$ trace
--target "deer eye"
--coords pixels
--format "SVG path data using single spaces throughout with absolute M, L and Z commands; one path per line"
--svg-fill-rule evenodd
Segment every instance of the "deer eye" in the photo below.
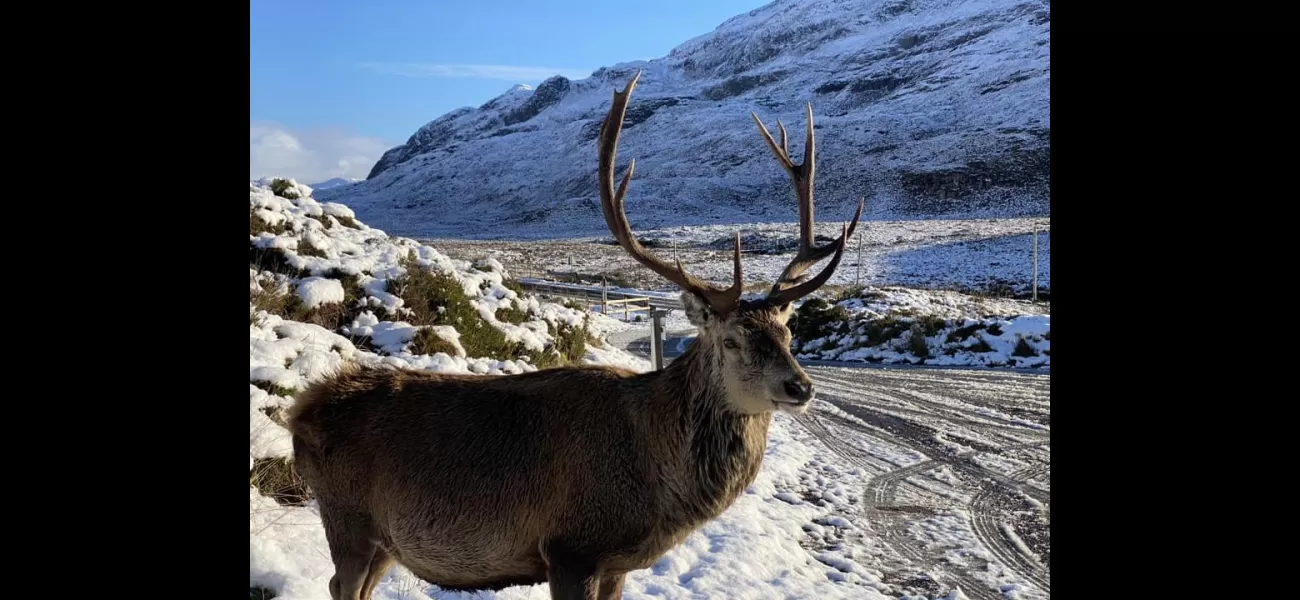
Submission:
M 726 348 L 731 349 L 736 349 L 739 347 L 738 343 L 733 340 L 728 338 L 729 339 L 724 339 L 723 343 Z

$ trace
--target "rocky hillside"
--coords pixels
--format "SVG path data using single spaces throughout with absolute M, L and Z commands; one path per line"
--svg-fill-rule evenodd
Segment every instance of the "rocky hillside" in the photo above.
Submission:
M 597 69 L 587 80 L 549 79 L 532 90 L 520 85 L 477 108 L 462 108 L 437 118 L 383 156 L 365 182 L 319 192 L 320 197 L 349 204 L 364 219 L 398 234 L 513 235 L 604 232 L 596 194 L 596 136 L 614 89 L 621 88 L 638 69 L 644 71 L 625 121 L 619 164 L 635 156 L 638 170 L 626 207 L 636 228 L 698 223 L 792 220 L 795 208 L 787 179 L 763 144 L 748 113 L 757 112 L 774 132 L 779 118 L 790 128 L 792 155 L 802 153 L 804 103 L 812 102 L 818 135 L 818 213 L 823 220 L 847 219 L 858 195 L 868 196 L 868 217 L 885 217 L 1047 214 L 1050 208 L 1050 3 L 1046 0 L 779 0 L 723 23 L 713 32 L 685 42 L 665 57 Z

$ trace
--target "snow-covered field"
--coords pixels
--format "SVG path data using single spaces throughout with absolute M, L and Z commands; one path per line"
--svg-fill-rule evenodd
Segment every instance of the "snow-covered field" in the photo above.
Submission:
M 1051 290 L 1050 219 L 1010 218 L 1005 219 L 874 221 L 861 222 L 826 290 L 853 284 L 1028 294 L 1033 282 L 1033 241 L 1035 226 L 1038 230 L 1038 283 L 1040 292 Z M 722 226 L 685 226 L 654 230 L 634 229 L 639 239 L 653 241 L 652 251 L 675 260 L 679 258 L 691 273 L 707 280 L 730 284 L 730 247 L 736 231 L 741 231 L 746 283 L 756 288 L 771 284 L 794 255 L 798 226 L 791 202 L 791 222 Z M 457 257 L 491 256 L 516 273 L 540 277 L 570 274 L 592 277 L 607 274 L 646 290 L 671 289 L 671 284 L 642 268 L 606 235 L 526 241 L 512 231 L 511 239 L 480 241 L 442 238 L 423 240 Z M 818 211 L 817 235 L 838 237 L 844 216 Z
M 445 273 L 459 282 L 485 321 L 525 347 L 547 349 L 555 340 L 547 326 L 585 322 L 594 339 L 628 329 L 630 325 L 518 294 L 506 285 L 507 272 L 498 264 L 455 260 L 433 248 L 406 239 L 392 238 L 355 220 L 347 206 L 313 201 L 310 188 L 292 183 L 289 199 L 274 195 L 264 181 L 250 184 L 250 222 L 264 230 L 250 235 L 250 249 L 271 264 L 250 267 L 250 295 L 288 293 L 316 320 L 329 307 L 350 302 L 356 317 L 333 330 L 311 322 L 294 321 L 250 304 L 250 473 L 293 454 L 279 410 L 292 404 L 291 393 L 347 361 L 382 362 L 405 368 L 498 375 L 536 369 L 526 360 L 507 360 L 463 355 L 462 334 L 449 325 L 431 330 L 454 351 L 413 355 L 412 344 L 423 328 L 400 319 L 408 309 L 387 284 L 402 276 L 411 256 L 419 267 Z M 726 513 L 700 530 L 651 568 L 628 576 L 626 598 L 899 598 L 918 589 L 897 577 L 898 551 L 879 540 L 859 501 L 876 472 L 913 465 L 919 456 L 866 436 L 854 440 L 853 450 L 870 456 L 875 472 L 831 449 L 795 420 L 778 413 L 770 431 L 768 450 L 758 479 Z M 325 599 L 333 568 L 314 501 L 276 501 L 250 482 L 250 585 L 285 599 Z M 381 582 L 374 597 L 381 599 L 547 598 L 545 585 L 474 594 L 443 591 L 423 583 L 398 566 Z M 612 346 L 588 344 L 583 361 L 646 370 L 649 364 Z M 953 552 L 973 538 L 964 522 L 934 522 Z M 496 320 L 495 313 L 503 307 L 527 311 L 528 318 L 519 324 Z M 1015 589 L 1015 577 L 988 570 L 989 582 Z M 943 589 L 928 597 L 962 598 L 961 591 Z

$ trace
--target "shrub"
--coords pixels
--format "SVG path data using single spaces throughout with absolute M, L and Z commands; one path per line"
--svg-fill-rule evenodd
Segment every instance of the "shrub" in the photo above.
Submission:
M 976 333 L 976 332 L 985 328 L 983 323 L 976 322 L 970 325 L 960 327 L 949 333 L 945 341 L 951 343 L 964 341 Z M 981 342 L 983 341 L 981 337 Z
M 290 506 L 301 506 L 307 504 L 314 496 L 306 484 L 293 468 L 292 460 L 285 458 L 255 459 L 250 475 L 250 486 L 257 488 L 262 495 L 271 498 L 281 505 Z
M 1013 356 L 1024 357 L 1033 357 L 1038 355 L 1037 350 L 1030 345 L 1024 337 L 1018 337 L 1018 341 L 1012 353 Z
M 299 195 L 296 188 L 292 187 L 289 181 L 285 179 L 277 178 L 272 181 L 270 188 L 273 193 L 277 196 L 283 197 L 287 199 L 298 199 Z
M 891 313 L 882 317 L 868 321 L 865 326 L 864 331 L 868 339 L 866 346 L 876 346 L 891 340 L 899 338 L 903 333 L 911 328 L 895 313 Z
M 287 388 L 265 381 L 252 381 L 251 384 L 263 390 L 272 395 L 287 397 L 293 397 L 295 390 Z
M 413 258 L 409 257 L 401 263 L 407 272 L 389 282 L 390 292 L 402 297 L 406 306 L 411 311 L 410 320 L 417 325 L 451 325 L 460 333 L 460 343 L 468 356 L 505 360 L 525 358 L 536 367 L 543 368 L 580 360 L 585 356 L 586 327 L 548 324 L 548 328 L 556 342 L 543 350 L 526 350 L 521 343 L 508 341 L 503 331 L 481 317 L 458 281 L 450 274 L 431 271 L 422 267 Z M 503 322 L 522 323 L 528 320 L 528 312 L 514 307 L 498 308 L 497 319 Z
M 562 324 L 557 328 L 553 325 L 548 326 L 554 338 L 556 349 L 567 362 L 574 363 L 581 361 L 586 353 L 586 342 L 588 334 L 584 316 L 584 324 L 580 326 L 573 326 L 566 324 Z
M 288 255 L 281 248 L 269 248 L 259 247 L 250 240 L 250 266 L 258 272 L 269 271 L 295 278 L 307 277 L 311 274 L 309 270 L 295 267 L 290 264 Z
M 328 258 L 325 252 L 319 249 L 304 239 L 300 239 L 298 244 L 296 253 L 301 256 L 306 256 L 322 258 Z
M 293 286 L 272 290 L 250 291 L 250 301 L 256 310 L 263 310 L 289 320 L 316 324 L 332 331 L 336 331 L 356 319 L 366 308 L 363 300 L 367 294 L 359 284 L 357 275 L 349 275 L 335 269 L 325 275 L 339 280 L 343 285 L 345 297 L 343 302 L 322 305 L 315 308 L 309 308 L 304 305 Z
M 529 310 L 518 308 L 512 305 L 504 307 L 498 309 L 495 314 L 497 320 L 503 322 L 515 324 L 519 324 L 523 323 L 529 319 Z
M 917 323 L 924 332 L 926 336 L 933 336 L 943 330 L 947 325 L 947 320 L 939 316 L 927 314 L 917 317 Z
M 287 231 L 284 223 L 273 225 L 267 222 L 257 215 L 255 208 L 250 207 L 250 236 L 257 236 L 263 233 L 269 233 L 275 235 L 279 235 Z
M 420 354 L 431 355 L 441 352 L 451 356 L 457 356 L 457 349 L 450 341 L 446 340 L 439 336 L 431 329 L 426 328 L 418 331 L 410 343 L 410 351 L 415 354 Z
M 909 349 L 913 355 L 923 359 L 931 356 L 927 342 L 924 327 L 919 323 L 913 323 L 910 328 Z
M 796 343 L 800 345 L 833 333 L 847 331 L 849 326 L 847 321 L 850 317 L 848 311 L 841 306 L 829 303 L 820 298 L 812 298 L 801 305 L 792 316 L 789 322 L 789 327 Z

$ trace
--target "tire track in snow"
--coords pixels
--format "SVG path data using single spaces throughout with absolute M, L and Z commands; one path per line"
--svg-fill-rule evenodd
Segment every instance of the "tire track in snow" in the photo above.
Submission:
M 921 542 L 907 533 L 904 513 L 927 512 L 927 507 L 907 507 L 901 511 L 894 503 L 897 487 L 910 476 L 919 474 L 934 467 L 939 462 L 930 458 L 912 442 L 902 437 L 888 440 L 901 445 L 927 457 L 919 462 L 903 467 L 898 467 L 874 477 L 868 484 L 863 496 L 867 516 L 882 541 L 893 549 L 919 572 L 938 571 L 951 580 L 936 582 L 958 588 L 974 600 L 1001 600 L 1001 595 L 992 591 L 988 584 L 978 581 L 963 571 L 944 568 L 928 554 Z M 836 454 L 852 464 L 862 465 L 864 451 L 845 443 L 830 432 L 815 414 L 807 413 L 796 419 Z M 874 437 L 879 434 L 861 431 Z
M 1003 523 L 997 519 L 998 512 L 994 503 L 997 498 L 1006 494 L 1005 487 L 994 485 L 983 485 L 976 494 L 970 505 L 971 520 L 974 532 L 997 559 L 1009 568 L 1046 592 L 1050 593 L 1050 573 L 1036 558 L 1029 555 L 1017 544 L 1012 540 L 1002 528 Z M 1011 476 L 1013 480 L 1023 481 L 1046 472 L 1046 468 L 1039 467 L 1019 470 Z
M 975 433 L 992 438 L 984 441 L 990 448 L 1004 438 L 1012 439 L 1019 443 L 1026 437 L 1040 437 L 1048 432 L 1021 425 L 977 420 L 961 416 L 953 416 L 947 413 L 958 412 L 946 407 L 929 405 L 909 399 L 904 400 L 914 408 L 895 406 L 881 400 L 900 401 L 898 397 L 878 390 L 864 391 L 850 383 L 813 375 L 814 382 L 821 389 L 856 396 L 853 400 L 860 404 L 869 406 L 876 411 L 912 421 L 918 424 L 929 426 L 934 424 L 926 421 L 937 421 L 964 427 Z M 962 438 L 970 437 L 954 431 L 946 431 L 943 433 Z M 918 405 L 932 410 L 922 410 Z
M 931 416 L 945 416 L 941 413 L 953 413 L 960 416 L 948 417 L 951 421 L 968 423 L 987 428 L 1023 432 L 1040 432 L 1050 431 L 1049 427 L 1024 419 L 1029 422 L 1019 422 L 1013 418 L 988 413 L 998 411 L 994 408 L 980 406 L 989 412 L 982 411 L 931 399 L 934 395 L 910 389 L 900 387 L 888 389 L 895 394 L 889 394 L 890 398 L 936 411 L 941 414 Z M 814 378 L 833 385 L 847 386 L 851 389 L 861 390 L 864 382 L 840 374 L 818 370 L 813 370 Z M 965 398 L 955 398 L 958 404 L 969 404 Z
M 888 434 L 887 439 L 930 457 L 927 461 L 890 471 L 870 481 L 864 495 L 869 514 L 880 526 L 882 539 L 904 557 L 917 561 L 922 567 L 931 566 L 943 571 L 966 593 L 974 598 L 1002 598 L 986 584 L 967 575 L 965 570 L 949 571 L 927 557 L 923 546 L 905 530 L 904 512 L 919 512 L 912 506 L 901 512 L 895 507 L 897 488 L 908 478 L 921 473 L 939 464 L 947 464 L 981 484 L 968 507 L 973 530 L 980 543 L 988 548 L 992 558 L 1029 582 L 1050 594 L 1050 580 L 1046 568 L 1024 554 L 1001 529 L 994 499 L 1015 489 L 1047 504 L 1051 495 L 1025 484 L 1025 480 L 1048 471 L 1048 467 L 1025 468 L 1008 475 L 980 465 L 971 459 L 980 451 L 955 452 L 934 440 L 930 426 L 919 423 L 899 423 L 907 419 L 895 414 L 885 414 L 883 410 L 898 410 L 893 406 L 876 408 L 872 402 L 861 401 L 864 396 L 911 402 L 913 397 L 897 398 L 878 389 L 855 394 L 858 398 L 846 397 L 848 382 L 836 381 L 823 399 Z M 999 454 L 1011 450 L 1050 445 L 1050 439 L 1002 445 L 990 453 Z M 1050 435 L 1050 431 L 1027 428 L 1017 430 Z M 936 410 L 951 408 L 941 403 L 929 402 Z M 879 433 L 858 428 L 864 434 L 879 438 Z M 910 411 L 937 418 L 922 411 Z

